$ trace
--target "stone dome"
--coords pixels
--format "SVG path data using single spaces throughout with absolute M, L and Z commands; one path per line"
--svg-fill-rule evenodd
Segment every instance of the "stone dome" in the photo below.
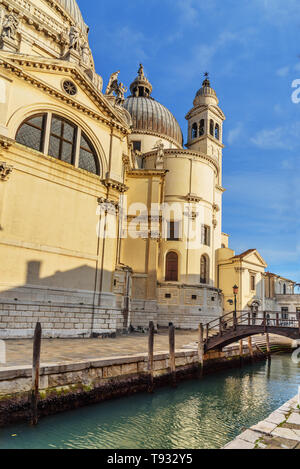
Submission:
M 173 115 L 167 108 L 151 97 L 152 87 L 150 83 L 145 76 L 142 65 L 141 65 L 138 76 L 131 85 L 130 88 L 132 95 L 127 98 L 122 106 L 130 113 L 133 123 L 133 133 L 147 132 L 168 138 L 174 141 L 181 146 L 183 145 L 183 137 L 181 129 L 176 119 Z
M 87 25 L 85 23 L 83 18 L 79 7 L 76 1 L 77 0 L 57 0 L 57 1 L 74 21 L 74 25 L 78 27 L 84 34 L 87 34 L 89 29 Z

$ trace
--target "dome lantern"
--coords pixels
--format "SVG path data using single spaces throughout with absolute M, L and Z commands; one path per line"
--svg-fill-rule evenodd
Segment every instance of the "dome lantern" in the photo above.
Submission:
M 146 77 L 144 73 L 144 68 L 142 64 L 140 64 L 140 67 L 138 71 L 138 75 L 130 86 L 131 95 L 134 97 L 150 97 L 152 92 L 152 86 L 148 79 Z

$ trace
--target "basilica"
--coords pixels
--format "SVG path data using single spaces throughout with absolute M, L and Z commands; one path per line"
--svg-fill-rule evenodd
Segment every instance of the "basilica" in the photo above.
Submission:
M 194 103 L 187 103 L 187 142 L 175 117 L 166 107 L 155 99 L 155 89 L 141 64 L 135 72 L 129 90 L 119 79 L 120 71 L 113 73 L 105 87 L 102 77 L 96 73 L 88 36 L 89 29 L 75 0 L 2 0 L 0 4 L 0 331 L 0 338 L 31 337 L 37 321 L 41 321 L 44 337 L 94 337 L 147 327 L 151 320 L 158 327 L 166 327 L 171 321 L 177 328 L 194 329 L 232 309 L 233 286 L 238 286 L 237 305 L 239 310 L 300 312 L 300 297 L 294 293 L 296 283 L 266 271 L 267 263 L 255 248 L 238 255 L 229 247 L 229 235 L 222 232 L 222 200 L 225 190 L 222 183 L 223 137 L 224 115 L 208 75 L 195 91 Z

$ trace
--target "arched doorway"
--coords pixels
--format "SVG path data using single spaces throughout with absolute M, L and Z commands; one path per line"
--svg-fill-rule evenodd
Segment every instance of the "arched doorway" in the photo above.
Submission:
M 166 275 L 165 280 L 168 281 L 178 281 L 178 257 L 177 253 L 173 252 L 169 252 L 167 255 L 166 260 Z

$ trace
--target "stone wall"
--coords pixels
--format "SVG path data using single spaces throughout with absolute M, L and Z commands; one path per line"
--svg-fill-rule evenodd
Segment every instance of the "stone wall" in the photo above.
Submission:
M 41 366 L 40 372 L 40 393 L 39 412 L 40 416 L 49 415 L 114 398 L 129 395 L 140 391 L 144 392 L 148 390 L 149 383 L 147 354 L 140 354 L 135 356 L 118 357 L 62 364 L 63 363 Z M 32 370 L 31 366 L 0 368 L 0 426 L 16 422 L 29 420 L 30 415 L 30 406 L 32 379 Z M 176 351 L 176 372 L 178 380 L 199 377 L 198 353 L 194 349 Z M 240 359 L 235 349 L 229 353 L 211 352 L 205 356 L 204 369 L 204 374 L 214 373 L 219 370 L 240 366 Z M 155 353 L 154 358 L 154 386 L 170 385 L 171 379 L 169 357 L 168 353 Z M 251 361 L 248 355 L 244 357 L 245 364 Z
M 15 338 L 32 338 L 37 321 L 41 323 L 43 330 L 43 337 L 48 338 L 87 338 L 94 334 L 104 335 L 109 334 L 113 334 L 123 330 L 123 316 L 120 310 L 112 309 L 106 309 L 99 307 L 90 307 L 70 305 L 61 306 L 40 304 L 22 304 L 2 303 L 0 306 L 0 339 Z

